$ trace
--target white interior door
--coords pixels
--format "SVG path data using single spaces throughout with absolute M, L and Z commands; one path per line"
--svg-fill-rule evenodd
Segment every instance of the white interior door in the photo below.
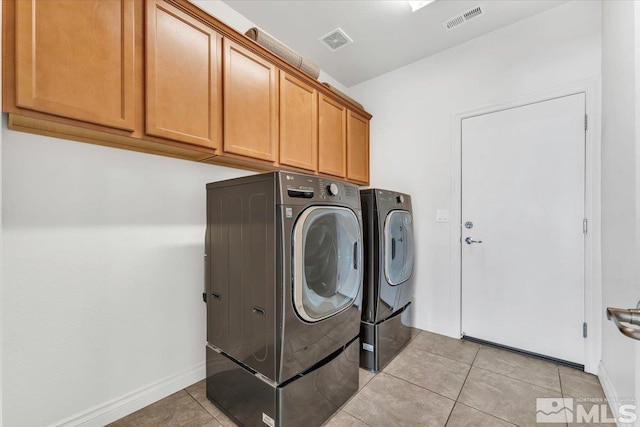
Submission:
M 465 119 L 462 123 L 461 267 L 462 307 L 462 331 L 464 335 L 584 365 L 584 236 L 583 231 L 585 179 L 585 93 L 573 95 Z M 483 243 L 466 243 L 469 238 Z

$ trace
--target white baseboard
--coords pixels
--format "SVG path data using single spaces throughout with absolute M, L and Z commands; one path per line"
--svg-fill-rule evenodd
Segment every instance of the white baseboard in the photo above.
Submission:
M 608 402 L 613 414 L 619 414 L 620 412 L 621 401 L 615 389 L 606 369 L 602 361 L 599 364 L 598 372 L 598 376 L 606 398 Z M 617 424 L 618 427 L 629 427 L 633 424 L 623 424 L 619 422 Z
M 449 325 L 446 326 L 427 321 L 426 317 L 422 316 L 414 311 L 412 319 L 412 327 L 443 335 L 454 338 L 461 338 L 458 336 L 453 336 L 451 333 L 451 329 Z
M 183 372 L 156 382 L 118 398 L 112 400 L 52 424 L 50 427 L 101 427 L 136 411 L 195 383 L 205 378 L 205 363 L 202 362 Z

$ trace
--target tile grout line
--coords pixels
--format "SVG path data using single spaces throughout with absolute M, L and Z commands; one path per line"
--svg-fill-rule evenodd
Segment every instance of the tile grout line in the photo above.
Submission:
M 560 392 L 563 398 L 564 398 L 564 393 L 562 385 L 562 375 L 561 377 L 559 366 L 558 369 L 558 376 L 560 387 Z
M 478 348 L 478 350 L 474 356 L 474 357 L 470 365 L 469 371 L 468 371 L 464 381 L 456 397 L 455 401 L 458 402 L 458 400 L 463 389 L 467 381 L 476 360 L 480 352 L 481 348 Z
M 369 427 L 374 427 L 369 424 L 355 415 L 349 412 L 344 409 L 341 409 L 341 411 L 345 412 L 345 413 L 359 421 L 365 425 Z M 331 419 L 332 419 L 340 412 L 338 412 L 331 417 Z
M 471 364 L 461 360 L 457 359 L 425 349 L 414 345 L 414 349 L 431 354 L 432 355 L 443 358 L 448 360 L 466 365 L 471 365 Z M 385 369 L 394 361 L 396 357 L 400 355 L 404 350 L 408 349 L 411 343 L 404 347 L 402 351 L 395 356 L 386 366 Z M 476 355 L 482 347 L 483 346 L 479 346 L 476 352 Z M 475 355 L 472 364 L 475 360 Z
M 462 361 L 442 354 L 436 353 L 432 351 L 414 345 L 415 348 L 422 351 L 441 357 L 457 362 L 465 364 L 469 364 L 467 363 Z M 407 348 L 411 345 L 411 342 L 405 346 L 403 350 Z M 481 345 L 475 344 L 479 346 L 477 351 L 476 354 L 482 347 Z M 474 362 L 475 360 L 475 355 L 474 357 Z
M 550 389 L 543 387 L 505 375 L 472 365 L 472 367 L 477 369 L 486 371 L 496 375 L 499 375 L 508 379 L 520 382 L 526 384 L 541 388 L 545 390 L 552 391 L 557 393 L 559 391 Z M 460 404 L 471 408 L 490 416 L 501 420 L 513 425 L 518 426 L 512 422 L 490 413 L 488 413 L 480 409 L 456 400 L 456 403 L 460 403 Z M 565 427 L 567 424 L 565 422 Z M 466 379 L 465 382 L 466 384 Z
M 563 403 L 564 403 L 564 399 L 565 397 L 562 385 L 562 377 L 560 373 L 560 368 L 559 365 L 557 369 L 558 372 L 558 376 L 560 387 L 561 398 L 563 399 Z M 568 427 L 568 419 L 567 421 L 564 425 Z M 565 414 L 566 416 L 566 413 Z
M 518 381 L 554 392 L 558 392 L 558 390 L 555 390 L 548 387 L 543 386 L 518 378 L 513 377 L 500 372 L 497 372 L 488 368 L 483 367 L 475 366 L 476 368 L 480 369 L 511 379 Z M 559 374 L 559 365 L 555 364 L 554 363 L 554 367 L 558 370 L 558 376 Z M 479 350 L 474 359 L 473 363 L 475 362 L 478 354 L 479 354 L 480 350 Z M 524 368 L 518 367 L 518 369 L 526 369 Z M 560 391 L 562 393 L 562 387 Z M 490 348 L 492 347 L 487 347 Z
M 349 415 L 361 422 L 369 427 L 373 427 L 368 424 L 353 414 L 352 414 L 345 409 L 348 404 L 359 394 L 363 391 L 366 386 L 382 371 L 376 373 L 360 388 L 344 403 L 340 406 L 336 412 L 327 420 L 323 426 L 341 412 L 344 412 Z M 361 369 L 360 367 L 357 369 Z
M 456 399 L 455 404 L 459 403 L 459 404 L 478 411 L 482 413 L 492 417 L 503 421 L 514 426 L 519 427 L 518 425 L 502 418 L 493 414 L 491 414 L 480 409 L 471 406 L 459 401 L 459 398 L 464 387 L 467 381 L 470 374 L 472 368 L 474 368 L 474 364 L 479 354 L 482 347 L 480 347 L 474 356 L 473 360 L 470 367 L 469 371 L 461 388 Z M 478 369 L 482 369 L 483 368 L 475 367 Z M 512 377 L 504 376 L 510 378 Z M 449 420 L 447 418 L 447 423 Z M 451 413 L 449 417 L 450 419 Z M 493 371 L 488 371 L 491 372 Z
M 369 427 L 373 427 L 370 424 L 366 423 L 366 422 L 355 415 L 351 413 L 346 410 L 346 406 L 359 394 L 363 391 L 367 384 L 369 384 L 378 374 L 382 372 L 383 371 L 380 371 L 373 376 L 369 381 L 343 404 L 339 409 L 330 419 L 330 420 L 334 418 L 340 411 L 342 411 L 356 419 L 364 424 Z
M 469 364 L 469 369 L 462 384 L 454 401 L 454 404 L 449 414 L 445 423 L 445 427 L 447 425 L 456 406 L 461 393 L 467 381 L 474 363 L 480 350 L 480 348 L 478 348 L 470 365 Z
M 389 362 L 381 372 L 400 380 L 416 386 L 420 388 L 436 394 L 447 399 L 454 401 L 454 406 L 457 399 L 446 396 L 439 392 L 430 389 L 406 379 L 398 376 L 386 370 L 393 362 L 393 360 Z M 435 356 L 444 358 L 451 361 L 468 366 L 469 366 L 469 370 L 467 376 L 467 378 L 473 364 L 470 364 L 435 353 L 428 350 L 416 347 L 417 350 L 425 352 Z M 481 347 L 479 346 L 477 351 L 472 362 L 473 363 L 478 354 Z M 407 344 L 402 351 L 403 351 L 409 347 Z M 398 354 L 396 357 L 400 355 Z M 465 381 L 466 383 L 466 376 Z M 464 381 L 463 384 L 464 387 Z
M 484 411 L 485 410 L 482 410 L 461 402 L 456 402 L 456 403 L 482 413 L 493 418 L 506 422 L 508 424 L 512 425 L 516 427 L 521 427 L 521 426 L 498 416 Z
M 448 396 L 446 396 L 439 392 L 429 389 L 425 387 L 412 382 L 406 379 L 397 376 L 393 374 L 388 372 L 383 372 L 387 375 L 399 380 L 415 386 L 427 391 L 435 394 L 441 397 L 443 397 L 454 402 L 455 404 L 455 400 Z
M 198 401 L 186 388 L 182 390 L 184 390 L 203 410 L 222 426 L 224 426 L 221 421 L 217 419 L 217 417 L 212 414 L 202 405 L 200 401 Z M 207 421 L 210 422 L 211 420 Z M 206 394 L 205 397 L 206 399 Z
M 475 366 L 475 368 L 483 370 L 492 373 L 492 374 L 499 375 L 506 378 L 517 381 L 536 387 L 541 388 L 548 391 L 557 393 L 562 391 L 552 389 L 541 385 L 537 384 L 521 379 L 510 376 L 503 373 L 497 372 L 490 369 Z

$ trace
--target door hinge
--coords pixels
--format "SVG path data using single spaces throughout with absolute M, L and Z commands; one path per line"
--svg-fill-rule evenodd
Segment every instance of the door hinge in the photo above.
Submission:
M 588 221 L 587 219 L 583 219 L 583 234 L 587 234 L 588 228 Z
M 588 326 L 586 322 L 584 322 L 583 325 L 583 338 L 587 338 L 587 336 Z
M 589 115 L 585 114 L 584 119 L 584 128 L 586 132 L 588 129 L 588 116 Z

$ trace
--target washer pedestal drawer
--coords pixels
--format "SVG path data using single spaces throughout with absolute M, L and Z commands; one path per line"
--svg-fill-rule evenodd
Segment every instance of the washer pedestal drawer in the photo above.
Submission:
M 362 321 L 360 338 L 361 342 L 360 353 L 360 366 L 363 368 L 373 372 L 377 372 L 383 369 L 404 347 L 411 339 L 411 328 L 401 323 L 401 315 L 411 303 L 409 303 L 390 317 L 379 323 L 375 324 Z
M 223 352 L 218 353 L 210 347 L 206 348 L 207 366 L 206 386 L 208 399 L 240 425 L 249 427 L 280 426 L 322 426 L 358 389 L 359 363 L 358 350 L 360 341 L 356 338 L 342 350 L 322 361 L 308 371 L 280 384 L 259 378 L 258 374 L 248 369 Z

